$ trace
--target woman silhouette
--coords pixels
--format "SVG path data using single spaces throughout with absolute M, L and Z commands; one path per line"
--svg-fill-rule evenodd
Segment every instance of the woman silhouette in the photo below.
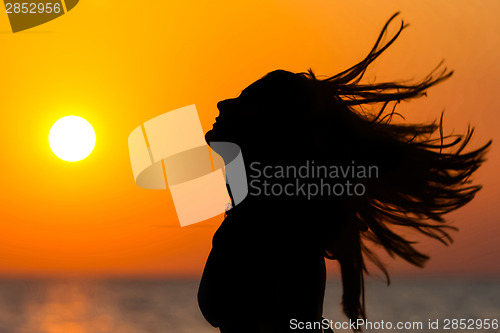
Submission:
M 423 96 L 428 88 L 450 77 L 452 73 L 445 69 L 438 74 L 434 71 L 418 84 L 384 83 L 364 84 L 359 82 L 368 66 L 394 42 L 405 27 L 403 23 L 397 33 L 386 44 L 381 41 L 396 14 L 389 19 L 369 55 L 356 65 L 334 76 L 320 80 L 310 70 L 306 73 L 293 73 L 281 70 L 273 71 L 243 90 L 239 97 L 219 102 L 217 106 L 220 111 L 212 130 L 206 133 L 206 142 L 223 141 L 240 145 L 250 181 L 250 193 L 242 203 L 227 212 L 226 217 L 213 237 L 213 247 L 207 260 L 198 293 L 199 306 L 207 321 L 223 333 L 266 332 L 292 332 L 304 327 L 303 332 L 323 332 L 322 313 L 326 274 L 324 258 L 337 260 L 340 265 L 343 288 L 342 304 L 345 314 L 351 319 L 365 318 L 364 287 L 365 257 L 372 261 L 388 276 L 383 265 L 367 245 L 371 242 L 382 247 L 392 256 L 397 256 L 417 266 L 422 266 L 430 258 L 413 247 L 413 243 L 394 231 L 394 227 L 405 226 L 447 244 L 452 241 L 447 231 L 454 228 L 444 224 L 443 215 L 460 207 L 472 200 L 480 186 L 470 184 L 469 177 L 481 165 L 490 142 L 478 149 L 464 152 L 474 130 L 469 130 L 465 135 L 443 136 L 442 123 L 418 124 L 393 123 L 395 105 L 401 101 Z M 313 166 L 359 167 L 374 166 L 376 173 L 370 175 L 347 172 L 341 177 L 305 177 L 292 171 Z M 287 186 L 299 180 L 307 182 L 306 189 L 331 188 L 336 185 L 357 184 L 363 189 L 349 195 L 346 191 L 325 195 L 304 195 L 303 188 L 294 192 Z M 268 182 L 267 192 L 262 185 L 264 180 Z

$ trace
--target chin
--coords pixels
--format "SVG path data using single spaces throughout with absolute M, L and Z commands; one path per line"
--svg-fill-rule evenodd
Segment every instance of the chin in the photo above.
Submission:
M 229 135 L 227 130 L 229 129 L 217 122 L 216 121 L 213 125 L 212 129 L 205 133 L 205 140 L 208 144 L 212 141 L 227 142 L 232 142 L 230 138 L 233 135 Z
M 207 143 L 208 144 L 213 141 L 217 141 L 215 133 L 213 132 L 216 132 L 212 129 L 213 130 L 209 130 L 205 135 L 205 140 Z

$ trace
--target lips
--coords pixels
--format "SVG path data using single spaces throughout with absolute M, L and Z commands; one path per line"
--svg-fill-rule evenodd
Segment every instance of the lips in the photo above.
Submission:
M 213 129 L 218 128 L 222 127 L 221 126 L 221 122 L 216 120 L 217 121 L 213 123 L 212 127 Z

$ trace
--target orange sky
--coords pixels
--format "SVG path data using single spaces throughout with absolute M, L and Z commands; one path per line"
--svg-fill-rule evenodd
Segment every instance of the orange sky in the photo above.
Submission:
M 445 129 L 464 132 L 469 121 L 478 131 L 472 143 L 477 146 L 489 139 L 499 140 L 500 107 L 498 78 L 500 74 L 500 21 L 496 18 L 500 8 L 498 1 L 363 1 L 350 4 L 332 0 L 280 1 L 140 2 L 85 0 L 66 15 L 29 31 L 11 34 L 6 14 L 0 15 L 0 58 L 3 68 L 0 83 L 1 132 L 0 257 L 0 276 L 76 274 L 98 276 L 199 276 L 211 244 L 211 237 L 222 217 L 184 228 L 179 228 L 169 192 L 141 189 L 135 185 L 128 156 L 127 137 L 134 128 L 159 114 L 185 105 L 196 104 L 205 132 L 218 114 L 216 102 L 235 96 L 247 85 L 275 68 L 301 72 L 312 66 L 317 74 L 333 74 L 359 61 L 369 51 L 385 21 L 397 10 L 410 26 L 367 75 L 368 79 L 391 80 L 421 78 L 443 59 L 456 72 L 453 78 L 431 90 L 428 98 L 402 105 L 399 110 L 415 121 L 432 120 L 445 108 Z M 495 141 L 487 162 L 474 178 L 485 187 L 470 205 L 449 217 L 461 230 L 450 248 L 426 241 L 421 248 L 434 255 L 426 270 L 419 270 L 402 263 L 390 263 L 391 270 L 403 274 L 500 274 L 499 174 L 500 159 Z M 97 142 L 94 152 L 82 162 L 71 163 L 60 160 L 50 150 L 47 139 L 50 126 L 65 115 L 78 115 L 88 120 L 96 129 Z

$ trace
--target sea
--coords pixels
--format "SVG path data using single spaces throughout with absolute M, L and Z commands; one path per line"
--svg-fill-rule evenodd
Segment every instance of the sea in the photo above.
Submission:
M 104 280 L 0 279 L 0 333 L 162 333 L 166 332 L 181 333 L 217 333 L 218 329 L 211 327 L 204 319 L 198 308 L 196 297 L 199 280 L 160 279 L 156 280 L 120 279 Z M 368 319 L 360 327 L 365 332 L 499 332 L 498 324 L 500 317 L 500 279 L 442 279 L 403 278 L 394 280 L 389 287 L 382 281 L 367 281 L 366 286 L 366 303 Z M 341 296 L 341 282 L 336 279 L 329 279 L 325 293 L 324 316 L 326 320 L 315 325 L 330 326 L 336 332 L 352 332 L 352 323 L 342 313 L 340 304 Z M 253 319 L 241 313 L 242 324 Z M 296 322 L 297 332 L 308 323 Z

